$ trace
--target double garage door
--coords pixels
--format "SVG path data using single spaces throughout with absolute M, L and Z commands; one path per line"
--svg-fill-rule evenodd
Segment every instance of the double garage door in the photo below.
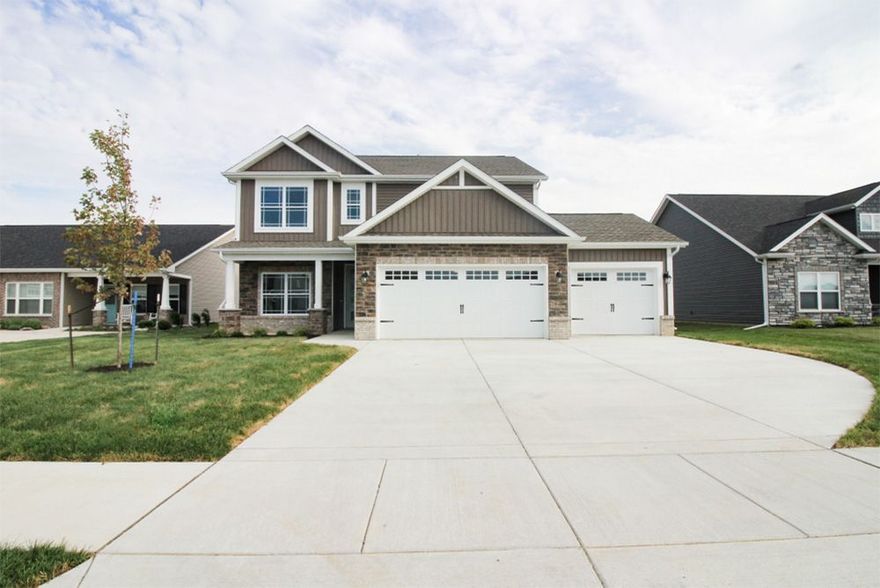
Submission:
M 435 338 L 542 338 L 546 336 L 547 322 L 547 271 L 544 265 L 394 265 L 377 267 L 377 300 L 378 338 L 391 339 Z
M 660 264 L 652 266 L 616 266 L 605 264 L 582 264 L 572 263 L 569 270 L 570 310 L 572 321 L 572 335 L 601 334 L 659 334 L 659 310 L 662 306 L 662 290 L 658 281 L 662 278 Z

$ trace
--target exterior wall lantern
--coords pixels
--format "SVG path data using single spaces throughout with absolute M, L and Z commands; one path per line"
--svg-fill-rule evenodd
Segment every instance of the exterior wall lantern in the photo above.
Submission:
M 672 278 L 672 274 L 667 271 L 663 273 L 663 279 L 665 284 L 667 285 L 671 282 Z
M 362 283 L 365 284 L 367 283 L 370 274 L 369 271 L 363 271 L 360 277 Z
M 562 271 L 556 271 L 555 276 L 558 283 L 563 283 L 564 276 Z

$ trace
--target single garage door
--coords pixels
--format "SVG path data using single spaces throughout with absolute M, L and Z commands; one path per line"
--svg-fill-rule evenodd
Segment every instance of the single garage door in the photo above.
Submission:
M 546 334 L 547 295 L 546 268 L 542 266 L 510 265 L 426 265 L 400 266 L 394 265 L 377 267 L 377 301 L 378 337 L 386 339 L 441 338 L 543 338 Z
M 659 310 L 661 306 L 660 266 L 620 266 L 593 264 L 588 265 L 570 264 L 570 302 L 572 322 L 572 334 L 659 334 Z

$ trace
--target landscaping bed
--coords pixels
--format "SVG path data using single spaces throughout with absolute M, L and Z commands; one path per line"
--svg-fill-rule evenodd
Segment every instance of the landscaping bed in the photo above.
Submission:
M 792 354 L 828 362 L 857 372 L 871 381 L 875 388 L 875 396 L 871 406 L 863 419 L 838 440 L 836 447 L 880 446 L 880 327 L 818 328 L 804 328 L 768 327 L 746 331 L 740 326 L 680 323 L 676 332 L 678 336 L 750 347 Z
M 76 368 L 69 367 L 68 342 L 63 339 L 0 344 L 0 460 L 145 461 L 193 461 L 217 459 L 342 363 L 355 351 L 350 348 L 304 344 L 302 338 L 286 337 L 234 338 L 203 338 L 208 329 L 178 329 L 161 332 L 159 364 L 129 372 L 96 372 L 92 368 L 115 363 L 116 337 L 87 337 L 75 339 Z M 146 363 L 154 361 L 154 332 L 136 333 L 136 361 Z

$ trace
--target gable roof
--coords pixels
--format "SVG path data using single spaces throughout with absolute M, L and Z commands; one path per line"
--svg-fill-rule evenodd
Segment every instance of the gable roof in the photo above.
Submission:
M 854 188 L 833 194 L 808 202 L 805 206 L 806 213 L 810 214 L 820 212 L 828 212 L 851 207 L 856 207 L 869 198 L 880 191 L 880 182 L 875 182 Z
M 342 241 L 349 242 L 364 241 L 370 239 L 371 235 L 366 235 L 369 231 L 397 213 L 422 196 L 441 185 L 446 180 L 460 171 L 466 172 L 514 204 L 528 214 L 536 218 L 557 232 L 562 239 L 579 239 L 578 235 L 568 227 L 520 196 L 468 161 L 461 159 L 451 165 L 393 204 L 342 237 Z M 376 237 L 380 239 L 389 239 L 392 237 Z M 450 239 L 446 236 L 438 239 Z M 524 239 L 528 237 L 519 237 Z
M 372 174 L 379 174 L 381 173 L 369 164 L 340 145 L 318 131 L 309 125 L 305 125 L 287 137 L 289 140 L 295 143 L 307 135 L 313 136 L 355 164 Z
M 65 238 L 65 231 L 70 225 L 2 225 L 0 229 L 0 269 L 37 269 L 44 268 L 59 269 L 68 267 L 64 259 L 64 251 L 71 245 Z M 173 261 L 177 263 L 206 245 L 233 229 L 232 225 L 201 224 L 189 225 L 158 225 L 160 236 L 160 249 L 169 249 Z
M 624 213 L 551 213 L 552 216 L 569 227 L 582 237 L 586 243 L 632 243 L 636 242 L 653 243 L 668 243 L 672 245 L 684 243 L 683 240 L 662 228 L 650 223 L 634 214 Z
M 770 252 L 777 252 L 812 226 L 820 223 L 824 224 L 858 248 L 874 253 L 874 249 L 824 213 L 767 227 L 767 236 L 763 250 Z
M 490 156 L 482 155 L 360 155 L 361 159 L 369 163 L 383 174 L 392 175 L 434 176 L 460 160 L 464 160 L 491 176 L 523 176 L 529 178 L 548 179 L 545 174 L 516 157 L 495 155 Z
M 223 175 L 245 172 L 253 165 L 274 152 L 281 147 L 286 147 L 292 150 L 325 172 L 335 172 L 332 168 L 284 136 L 279 136 L 245 158 L 224 171 Z

